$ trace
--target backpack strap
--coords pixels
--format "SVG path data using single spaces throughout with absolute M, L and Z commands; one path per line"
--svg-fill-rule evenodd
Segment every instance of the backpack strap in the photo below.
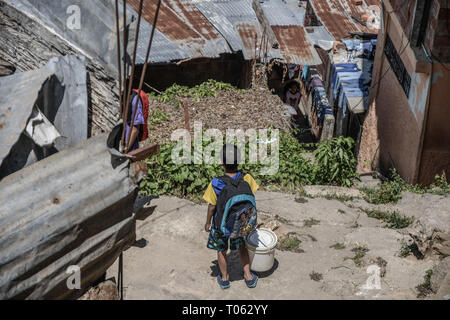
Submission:
M 242 173 L 244 172 L 239 172 L 239 177 L 235 179 L 232 178 L 227 175 L 225 175 L 219 178 L 221 180 L 228 185 L 228 184 L 232 184 L 235 186 L 237 186 L 244 178 L 246 174 Z

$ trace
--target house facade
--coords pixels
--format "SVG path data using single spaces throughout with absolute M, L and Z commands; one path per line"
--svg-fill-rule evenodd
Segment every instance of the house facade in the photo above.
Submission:
M 374 62 L 373 83 L 370 98 L 371 106 L 365 121 L 359 156 L 359 172 L 366 172 L 379 167 L 384 174 L 391 168 L 395 168 L 408 183 L 419 183 L 425 185 L 432 183 L 436 174 L 446 173 L 450 177 L 450 109 L 448 105 L 450 98 L 450 11 L 446 0 L 382 0 L 382 21 L 378 39 L 378 48 Z

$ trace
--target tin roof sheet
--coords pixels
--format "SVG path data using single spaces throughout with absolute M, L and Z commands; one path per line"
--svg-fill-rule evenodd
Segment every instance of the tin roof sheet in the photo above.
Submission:
M 282 53 L 287 63 L 303 65 L 320 65 L 322 62 L 317 52 L 307 38 L 305 30 L 302 26 L 271 26 L 279 42 Z
M 182 0 L 168 0 L 162 2 L 160 13 L 158 18 L 157 29 L 191 57 L 218 57 L 220 54 L 232 52 L 225 40 L 219 33 L 198 10 L 194 5 L 192 1 Z M 143 3 L 143 18 L 152 25 L 158 1 L 156 0 L 145 0 Z M 137 12 L 139 8 L 139 0 L 127 0 L 127 3 Z
M 299 26 L 303 25 L 303 21 L 297 18 L 290 8 L 281 0 L 268 0 L 270 1 L 265 1 L 261 4 L 262 10 L 263 8 L 264 13 L 268 20 L 270 25 L 283 26 L 288 26 L 290 25 Z
M 356 5 L 350 0 L 316 0 L 309 2 L 312 6 L 316 15 L 322 23 L 336 40 L 341 40 L 349 36 L 349 32 L 356 32 L 377 33 L 379 30 L 370 30 L 366 27 L 355 21 L 352 17 L 353 16 L 360 18 L 362 13 L 366 11 L 368 7 L 367 3 L 363 0 L 361 5 Z

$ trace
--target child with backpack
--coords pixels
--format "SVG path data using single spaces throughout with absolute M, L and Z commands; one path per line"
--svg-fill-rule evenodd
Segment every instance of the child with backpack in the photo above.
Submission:
M 225 170 L 225 175 L 219 178 L 213 179 L 202 198 L 209 204 L 206 218 L 205 231 L 210 233 L 208 240 L 207 247 L 217 251 L 220 273 L 217 278 L 218 283 L 222 289 L 226 289 L 230 287 L 229 275 L 227 271 L 227 253 L 229 246 L 231 250 L 238 250 L 244 273 L 245 282 L 250 289 L 256 287 L 258 281 L 258 277 L 250 271 L 250 261 L 247 249 L 243 238 L 256 229 L 257 219 L 257 214 L 254 193 L 260 188 L 251 175 L 238 171 L 238 164 L 240 157 L 238 148 L 234 145 L 227 144 L 223 148 L 221 155 L 223 166 Z

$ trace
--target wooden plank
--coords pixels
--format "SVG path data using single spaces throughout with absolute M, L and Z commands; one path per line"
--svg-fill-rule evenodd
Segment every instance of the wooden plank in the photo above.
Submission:
M 153 143 L 143 148 L 137 149 L 127 154 L 132 157 L 132 162 L 135 162 L 144 160 L 150 157 L 159 153 L 160 149 L 160 148 L 159 144 L 155 143 Z

